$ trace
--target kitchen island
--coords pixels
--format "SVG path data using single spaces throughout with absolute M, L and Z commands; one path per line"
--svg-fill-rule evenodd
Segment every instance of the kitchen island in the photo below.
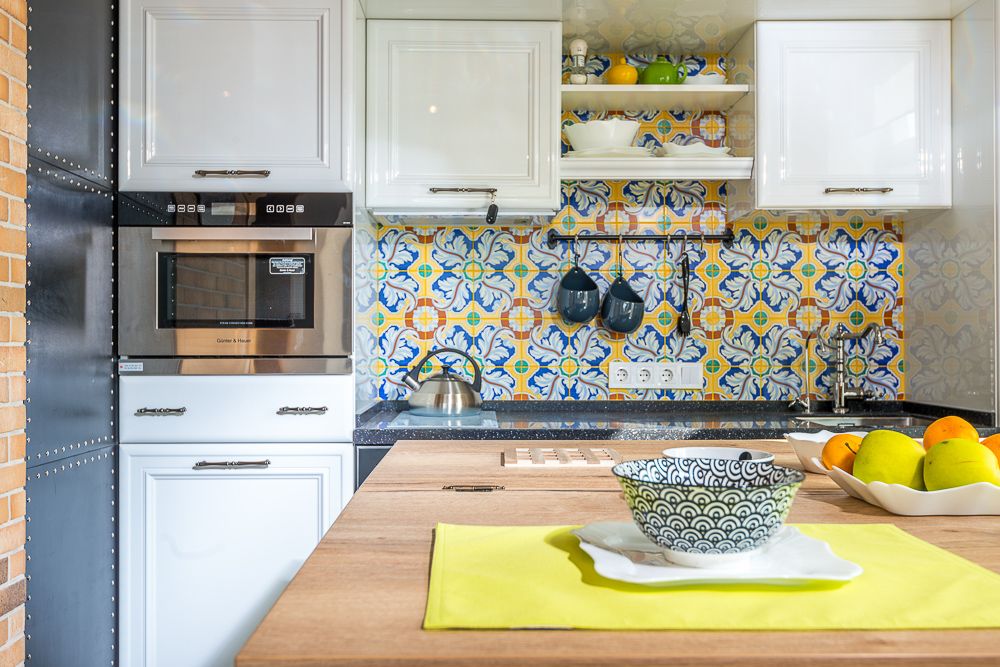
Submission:
M 236 658 L 238 667 L 345 665 L 487 664 L 492 665 L 666 664 L 677 665 L 936 665 L 1000 664 L 1000 630 L 784 632 L 634 632 L 527 630 L 509 631 L 424 631 L 421 626 L 425 609 L 434 526 L 438 523 L 509 525 L 568 525 L 604 520 L 627 521 L 631 517 L 609 468 L 594 466 L 503 467 L 503 450 L 528 444 L 523 442 L 436 441 L 399 442 L 358 492 Z M 892 523 L 918 537 L 1000 573 L 1000 517 L 898 517 L 848 496 L 825 477 L 809 474 L 797 495 L 788 521 L 794 523 Z M 784 441 L 741 441 L 699 442 L 753 448 L 774 452 L 777 465 L 801 467 Z M 663 447 L 688 445 L 684 442 L 618 442 L 612 446 L 626 459 L 658 456 Z M 589 443 L 548 441 L 539 446 L 577 448 Z

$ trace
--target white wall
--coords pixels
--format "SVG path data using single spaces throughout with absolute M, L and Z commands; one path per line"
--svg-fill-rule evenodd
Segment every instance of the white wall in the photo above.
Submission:
M 995 411 L 997 402 L 996 369 L 996 231 L 995 208 L 996 101 L 995 86 L 996 64 L 995 21 L 997 0 L 980 0 L 952 20 L 953 209 L 939 214 L 904 218 L 904 242 L 905 296 L 904 317 L 906 370 L 904 391 L 908 400 L 964 409 Z

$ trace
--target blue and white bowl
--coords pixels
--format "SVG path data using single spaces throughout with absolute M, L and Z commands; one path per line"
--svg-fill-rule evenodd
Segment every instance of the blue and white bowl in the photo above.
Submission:
M 661 458 L 623 462 L 613 467 L 636 524 L 651 541 L 665 549 L 666 556 L 675 563 L 693 567 L 724 566 L 745 558 L 764 545 L 783 525 L 797 491 L 805 477 L 802 472 L 767 463 L 697 458 Z

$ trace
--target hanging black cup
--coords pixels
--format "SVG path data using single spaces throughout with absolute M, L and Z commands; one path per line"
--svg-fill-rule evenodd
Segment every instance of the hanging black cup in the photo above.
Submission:
M 604 297 L 601 307 L 601 318 L 604 327 L 613 332 L 624 334 L 632 333 L 639 328 L 643 320 L 645 307 L 643 299 L 634 291 L 622 276 L 622 251 L 621 247 L 622 239 L 619 237 L 618 260 L 618 275 L 612 283 Z
M 600 307 L 600 297 L 598 285 L 579 267 L 577 253 L 573 245 L 574 265 L 561 279 L 556 295 L 557 309 L 567 323 L 585 323 L 591 321 L 596 315 Z

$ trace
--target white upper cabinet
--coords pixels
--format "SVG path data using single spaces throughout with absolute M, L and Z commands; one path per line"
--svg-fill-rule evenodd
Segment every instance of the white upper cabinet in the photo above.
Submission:
M 840 21 L 836 22 L 761 22 L 756 26 L 756 207 L 762 209 L 803 208 L 901 208 L 946 207 L 951 206 L 950 27 L 949 21 Z
M 547 22 L 373 20 L 368 22 L 367 205 L 374 210 L 455 213 L 485 211 L 491 200 L 487 193 L 432 193 L 430 188 L 496 188 L 500 213 L 554 211 L 559 205 L 559 98 L 561 31 L 559 23 Z
M 119 181 L 121 190 L 253 191 L 349 191 L 353 164 L 350 138 L 353 131 L 353 0 L 254 0 L 124 0 L 121 10 L 121 92 Z M 258 174 L 196 175 L 197 170 L 269 172 L 267 176 Z

